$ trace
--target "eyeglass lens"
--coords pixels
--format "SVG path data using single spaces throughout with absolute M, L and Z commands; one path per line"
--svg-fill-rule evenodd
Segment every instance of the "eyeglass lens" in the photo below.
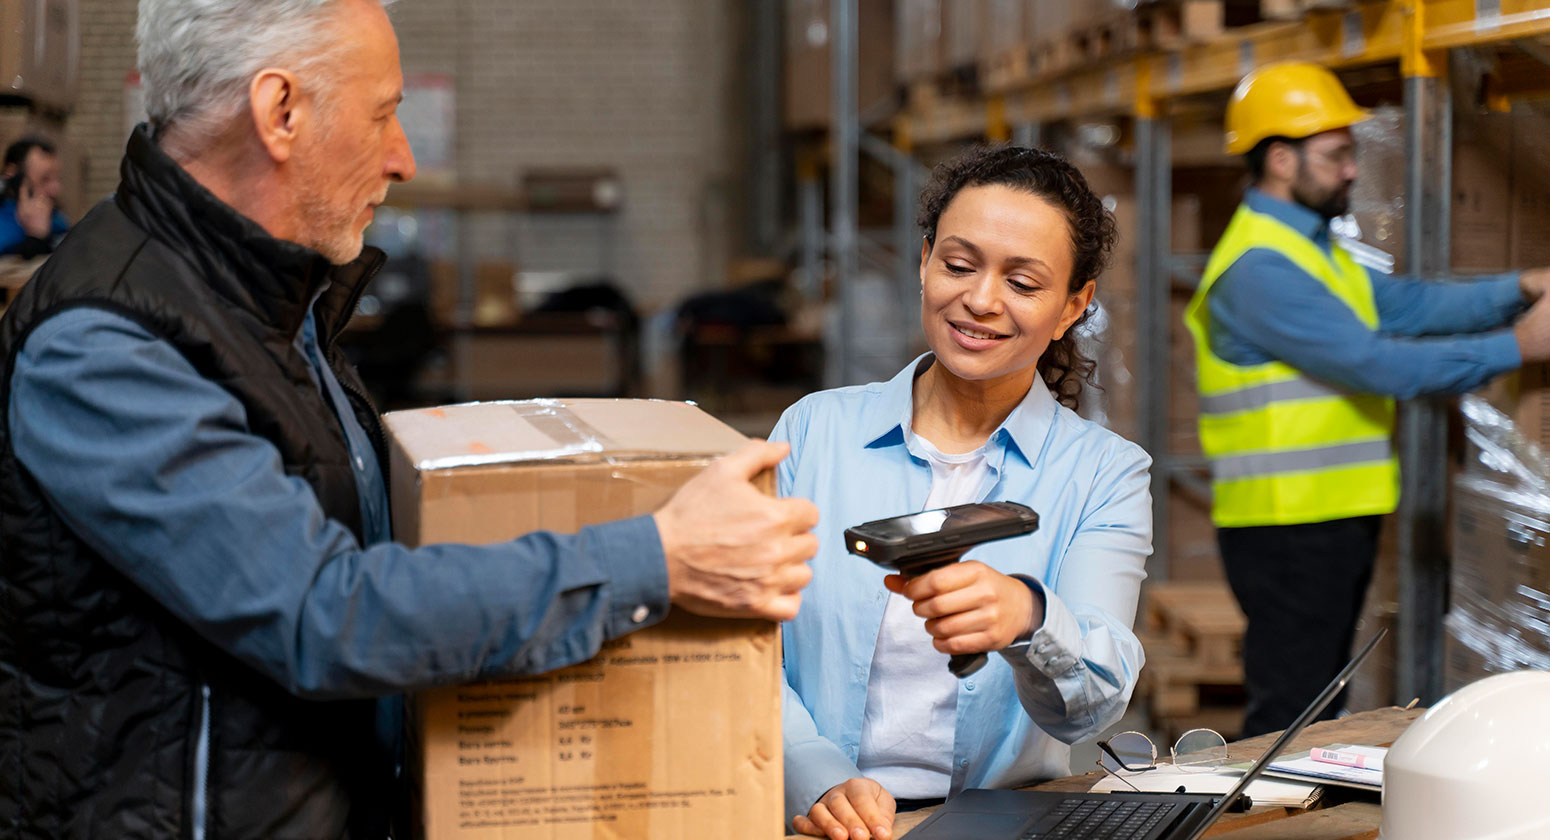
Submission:
M 1174 746 L 1172 753 L 1175 766 L 1184 772 L 1210 772 L 1225 764 L 1227 759 L 1226 739 L 1215 731 L 1208 729 L 1194 729 L 1183 734 Z
M 1151 769 L 1156 766 L 1156 749 L 1151 740 L 1139 732 L 1123 732 L 1108 739 L 1107 743 L 1113 755 L 1100 751 L 1099 764 L 1110 773 L 1135 772 Z

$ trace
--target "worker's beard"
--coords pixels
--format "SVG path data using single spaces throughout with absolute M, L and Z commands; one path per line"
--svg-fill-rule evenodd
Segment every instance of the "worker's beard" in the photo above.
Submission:
M 1296 180 L 1291 187 L 1291 195 L 1296 202 L 1320 215 L 1326 221 L 1349 213 L 1351 182 L 1344 182 L 1333 188 L 1320 187 L 1310 178 L 1305 170 L 1300 169 Z

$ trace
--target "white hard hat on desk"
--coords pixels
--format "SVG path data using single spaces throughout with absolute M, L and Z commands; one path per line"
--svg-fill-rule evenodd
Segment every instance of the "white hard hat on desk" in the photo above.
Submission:
M 1487 677 L 1447 696 L 1416 721 L 1394 742 L 1383 763 L 1383 803 L 1380 840 L 1543 840 L 1550 837 L 1550 703 L 1550 671 L 1521 671 Z

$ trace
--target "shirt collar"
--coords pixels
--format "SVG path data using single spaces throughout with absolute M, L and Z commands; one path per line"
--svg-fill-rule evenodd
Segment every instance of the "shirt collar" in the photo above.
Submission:
M 907 444 L 908 432 L 912 427 L 913 401 L 913 383 L 934 361 L 934 356 L 929 351 L 918 357 L 881 387 L 881 397 L 862 422 L 866 449 Z M 1002 445 L 1019 452 L 1030 465 L 1048 435 L 1058 409 L 1056 401 L 1041 378 L 1036 376 L 1028 393 L 990 438 L 989 446 Z
M 1270 216 L 1288 226 L 1310 240 L 1321 241 L 1328 239 L 1328 221 L 1314 211 L 1297 203 L 1285 201 L 1271 196 L 1251 186 L 1246 195 L 1246 202 L 1251 210 Z

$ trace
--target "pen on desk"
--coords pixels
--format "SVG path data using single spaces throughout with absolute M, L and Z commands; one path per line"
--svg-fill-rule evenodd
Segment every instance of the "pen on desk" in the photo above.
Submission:
M 1322 748 L 1313 748 L 1310 752 L 1310 758 L 1318 762 L 1351 767 L 1361 769 L 1367 769 L 1368 757 L 1356 752 L 1344 752 Z

